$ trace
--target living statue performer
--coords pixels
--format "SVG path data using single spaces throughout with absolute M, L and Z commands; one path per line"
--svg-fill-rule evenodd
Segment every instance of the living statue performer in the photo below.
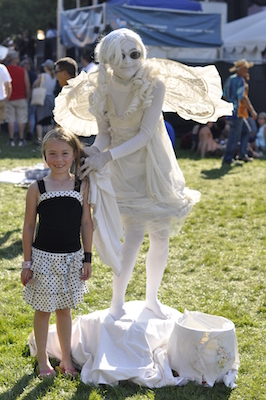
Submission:
M 221 100 L 222 92 L 220 78 L 215 66 L 201 67 L 189 67 L 173 61 L 146 58 L 146 49 L 139 35 L 131 30 L 122 28 L 113 31 L 99 41 L 95 50 L 95 57 L 98 64 L 98 70 L 88 74 L 82 73 L 75 79 L 68 81 L 69 85 L 57 98 L 54 112 L 56 123 L 66 126 L 78 135 L 98 134 L 92 146 L 84 149 L 88 156 L 81 168 L 81 179 L 92 171 L 101 171 L 107 163 L 111 170 L 111 179 L 122 220 L 124 231 L 124 238 L 122 246 L 122 270 L 119 276 L 113 275 L 113 295 L 111 303 L 110 312 L 114 319 L 120 319 L 125 313 L 124 308 L 125 294 L 146 230 L 148 231 L 150 245 L 146 260 L 146 308 L 152 310 L 156 316 L 163 319 L 168 318 L 157 296 L 168 257 L 168 245 L 170 231 L 176 234 L 180 229 L 192 207 L 200 198 L 200 192 L 185 188 L 185 179 L 179 166 L 164 124 L 162 111 L 176 111 L 181 117 L 201 122 L 216 121 L 219 116 L 231 114 L 231 104 Z M 98 123 L 95 132 L 95 119 Z

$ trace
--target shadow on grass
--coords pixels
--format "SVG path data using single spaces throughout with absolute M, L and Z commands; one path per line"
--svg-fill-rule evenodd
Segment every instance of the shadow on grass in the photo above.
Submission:
M 9 239 L 11 235 L 15 232 L 19 232 L 21 230 L 17 229 L 13 231 L 8 231 L 4 236 L 0 238 L 0 258 L 3 259 L 11 260 L 15 258 L 22 253 L 22 241 L 21 239 L 11 243 L 10 244 L 9 246 L 1 248 L 1 246 L 5 244 Z
M 136 395 L 145 397 L 150 397 L 150 392 L 152 391 L 154 395 L 154 400 L 174 400 L 172 399 L 181 400 L 226 400 L 230 398 L 232 390 L 223 384 L 217 384 L 212 388 L 200 386 L 192 382 L 191 382 L 184 386 L 168 386 L 157 389 L 152 389 L 140 386 L 128 381 L 125 381 L 114 387 L 107 385 L 101 385 L 97 386 L 89 385 L 79 382 L 76 393 L 71 399 L 74 400 L 87 399 L 89 394 L 93 391 L 96 391 L 98 395 L 109 400 L 123 400 Z
M 11 235 L 15 232 L 19 232 L 20 230 L 21 229 L 17 229 L 13 231 L 7 231 L 4 236 L 0 237 L 0 246 L 1 246 L 8 241 Z
M 87 400 L 91 394 L 100 399 L 117 400 L 123 400 L 132 396 L 137 396 L 150 397 L 150 393 L 153 392 L 155 400 L 228 400 L 232 394 L 232 390 L 221 383 L 215 384 L 212 388 L 200 386 L 192 382 L 191 382 L 184 386 L 168 386 L 157 389 L 151 389 L 146 387 L 142 387 L 129 381 L 120 382 L 119 386 L 101 385 L 96 386 L 85 384 L 79 380 L 76 384 L 76 393 L 70 398 L 73 400 Z M 30 375 L 25 375 L 10 389 L 0 395 L 0 400 L 15 399 L 20 397 L 36 375 L 35 373 Z M 23 398 L 26 400 L 33 400 L 43 398 L 49 392 L 51 387 L 55 387 L 55 377 L 42 380 L 35 388 L 34 386 Z
M 95 385 L 87 385 L 80 381 L 78 384 L 76 393 L 72 396 L 72 400 L 88 399 L 88 395 L 92 392 L 97 393 L 98 396 L 100 396 L 99 398 L 111 400 L 122 400 L 128 398 L 134 395 L 141 395 L 146 396 L 150 389 L 141 387 L 131 382 L 126 381 L 121 383 L 117 386 L 103 385 L 93 386 Z
M 239 163 L 240 164 L 228 165 L 223 165 L 219 168 L 215 168 L 208 170 L 202 170 L 201 173 L 203 178 L 212 180 L 213 179 L 219 179 L 226 175 L 227 174 L 234 168 L 238 167 L 242 167 L 244 165 Z
M 16 399 L 23 393 L 25 388 L 29 385 L 30 381 L 33 379 L 34 375 L 35 374 L 30 374 L 32 375 L 24 375 L 12 388 L 1 394 L 0 395 L 0 400 L 15 399 Z

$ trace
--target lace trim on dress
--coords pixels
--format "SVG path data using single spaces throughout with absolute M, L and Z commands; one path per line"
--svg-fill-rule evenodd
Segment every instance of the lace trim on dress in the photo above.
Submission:
M 40 196 L 37 203 L 38 206 L 42 201 L 49 199 L 59 197 L 71 197 L 78 200 L 83 207 L 83 197 L 80 192 L 74 191 L 69 190 L 67 191 L 56 191 L 46 192 L 40 195 Z

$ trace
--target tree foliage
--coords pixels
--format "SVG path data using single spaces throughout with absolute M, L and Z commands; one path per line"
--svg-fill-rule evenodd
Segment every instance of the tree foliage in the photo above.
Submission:
M 2 44 L 9 37 L 13 37 L 26 30 L 31 31 L 32 36 L 35 36 L 38 29 L 45 31 L 47 30 L 48 23 L 51 22 L 56 25 L 57 19 L 57 0 L 47 0 L 43 1 L 35 0 L 0 0 L 0 43 Z M 76 8 L 76 0 L 64 0 L 64 9 Z M 80 2 L 82 6 L 91 5 L 90 1 L 84 0 Z
M 0 42 L 2 43 L 9 37 L 13 37 L 26 30 L 31 31 L 32 35 L 35 36 L 38 29 L 46 30 L 49 22 L 56 24 L 56 16 L 57 0 L 46 0 L 41 2 L 34 0 L 0 0 L 0 13 L 1 17 L 0 32 Z

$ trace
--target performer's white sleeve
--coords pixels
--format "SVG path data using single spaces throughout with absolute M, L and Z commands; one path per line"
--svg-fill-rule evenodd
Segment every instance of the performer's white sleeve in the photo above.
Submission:
M 109 132 L 108 134 L 109 123 L 104 118 L 100 121 L 97 121 L 98 127 L 98 133 L 94 142 L 93 145 L 94 146 L 98 148 L 100 152 L 104 151 L 109 146 L 111 139 Z
M 153 91 L 153 98 L 151 106 L 146 109 L 144 113 L 139 132 L 135 136 L 124 143 L 110 150 L 111 155 L 113 160 L 123 157 L 136 151 L 144 147 L 150 139 L 154 133 L 159 119 L 162 112 L 162 108 L 163 104 L 165 91 L 164 84 L 159 81 Z M 96 144 L 97 148 L 99 146 Z

